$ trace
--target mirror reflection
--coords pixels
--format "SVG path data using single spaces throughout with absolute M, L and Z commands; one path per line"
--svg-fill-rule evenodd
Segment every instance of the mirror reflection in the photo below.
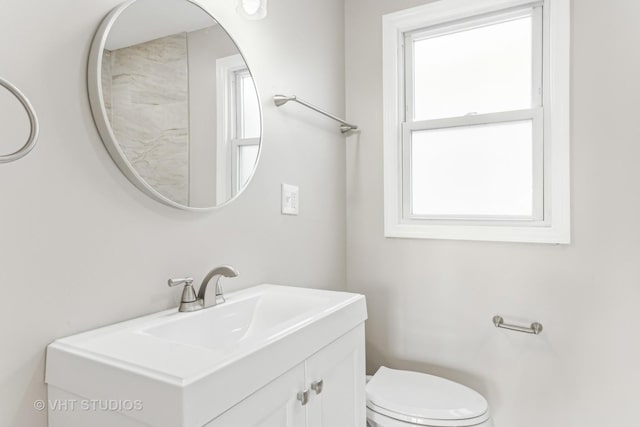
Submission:
M 261 115 L 258 97 L 252 76 L 237 46 L 221 25 L 202 9 L 186 0 L 136 0 L 124 8 L 114 20 L 103 47 L 101 70 L 102 109 L 110 126 L 111 136 L 125 162 L 148 187 L 173 203 L 184 207 L 205 208 L 221 205 L 239 193 L 252 176 L 259 153 L 261 133 Z

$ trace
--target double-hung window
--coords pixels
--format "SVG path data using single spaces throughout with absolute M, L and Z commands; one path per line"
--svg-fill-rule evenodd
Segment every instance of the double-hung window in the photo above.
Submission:
M 224 57 L 217 60 L 217 121 L 218 125 L 216 194 L 219 203 L 223 203 L 239 194 L 241 190 L 249 181 L 259 154 L 261 126 L 260 106 L 255 85 L 244 60 L 240 55 L 236 54 L 228 57 Z
M 569 0 L 524 1 L 520 0 L 442 0 L 423 6 L 384 16 L 385 196 L 385 236 L 402 237 L 564 243 L 569 243 L 568 70 Z

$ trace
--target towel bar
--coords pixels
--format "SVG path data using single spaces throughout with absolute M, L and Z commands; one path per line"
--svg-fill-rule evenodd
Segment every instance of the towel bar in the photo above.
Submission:
M 340 129 L 342 133 L 346 133 L 353 130 L 357 130 L 359 128 L 355 125 L 351 124 L 340 118 L 320 108 L 301 99 L 295 95 L 288 96 L 282 95 L 274 95 L 274 104 L 279 107 L 285 104 L 290 101 L 296 102 L 325 116 L 330 118 L 340 123 L 341 123 Z

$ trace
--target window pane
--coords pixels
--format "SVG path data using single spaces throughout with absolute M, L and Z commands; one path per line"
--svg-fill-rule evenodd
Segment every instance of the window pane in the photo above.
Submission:
M 533 216 L 533 166 L 532 121 L 521 121 L 497 124 L 479 125 L 412 132 L 411 161 L 412 195 L 412 213 L 416 215 L 439 216 Z
M 259 150 L 259 145 L 239 145 L 238 168 L 238 190 L 245 186 L 252 174 L 256 163 Z
M 242 138 L 260 138 L 260 117 L 257 93 L 252 77 L 248 74 L 246 74 L 241 77 L 242 97 L 242 113 L 243 117 L 242 124 Z
M 487 113 L 530 108 L 532 103 L 531 95 L 532 87 L 532 17 L 528 16 L 510 21 L 453 33 L 449 33 L 414 41 L 414 119 L 419 120 L 462 116 L 472 113 Z

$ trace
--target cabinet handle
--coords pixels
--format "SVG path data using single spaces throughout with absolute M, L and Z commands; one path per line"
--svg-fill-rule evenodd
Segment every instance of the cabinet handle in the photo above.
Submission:
M 322 393 L 323 387 L 323 380 L 319 380 L 314 382 L 311 384 L 311 389 L 318 395 Z
M 297 393 L 297 400 L 300 401 L 302 406 L 304 406 L 309 402 L 310 392 L 307 388 L 307 390 Z

